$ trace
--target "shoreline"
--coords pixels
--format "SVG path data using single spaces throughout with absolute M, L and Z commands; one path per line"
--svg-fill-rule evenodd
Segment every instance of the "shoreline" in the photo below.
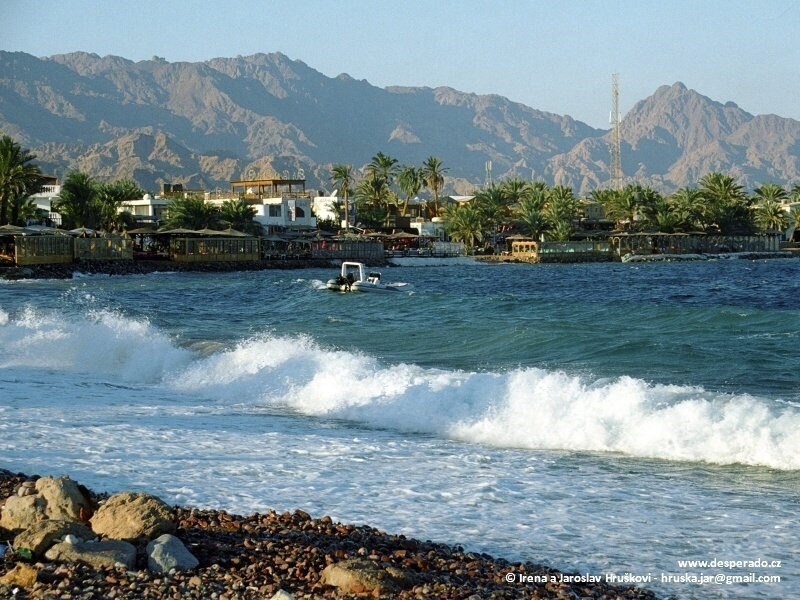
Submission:
M 582 574 L 570 574 L 529 562 L 512 562 L 483 553 L 472 553 L 455 546 L 388 534 L 370 526 L 336 523 L 329 517 L 314 518 L 301 510 L 245 516 L 229 514 L 225 511 L 172 506 L 172 517 L 177 525 L 177 536 L 200 562 L 193 570 L 156 574 L 148 571 L 141 555 L 133 572 L 121 567 L 93 567 L 86 564 L 28 560 L 9 550 L 0 559 L 0 580 L 20 562 L 33 566 L 37 574 L 36 583 L 27 587 L 17 586 L 16 598 L 65 598 L 88 600 L 112 598 L 213 598 L 221 600 L 258 600 L 275 597 L 281 590 L 295 598 L 365 598 L 365 590 L 354 592 L 321 583 L 322 573 L 329 565 L 356 563 L 375 573 L 391 573 L 400 587 L 367 590 L 369 597 L 406 599 L 429 598 L 451 599 L 586 598 L 596 600 L 657 600 L 656 594 L 648 589 L 586 580 Z M 39 478 L 0 469 L 0 504 L 17 492 L 24 482 Z M 109 495 L 89 490 L 93 503 L 103 503 Z M 0 595 L 13 595 L 13 586 L 0 583 Z M 3 543 L 14 538 L 9 532 L 1 529 Z
M 0 278 L 11 279 L 72 279 L 75 274 L 119 276 L 160 272 L 195 272 L 218 273 L 269 270 L 288 270 L 312 268 L 337 268 L 342 262 L 338 259 L 298 259 L 286 260 L 196 262 L 179 262 L 167 260 L 97 261 L 77 263 L 47 264 L 0 268 Z M 387 261 L 361 260 L 369 267 L 390 267 Z
M 160 272 L 195 272 L 218 273 L 271 270 L 292 270 L 314 268 L 326 269 L 339 267 L 344 259 L 319 258 L 313 259 L 295 259 L 248 261 L 180 262 L 168 260 L 141 260 L 125 261 L 115 260 L 21 266 L 0 266 L 0 279 L 14 280 L 25 279 L 72 279 L 75 274 L 119 276 Z M 631 255 L 621 262 L 676 262 L 722 260 L 759 260 L 787 258 L 800 258 L 800 252 L 783 251 L 779 252 L 750 252 L 718 254 L 656 255 Z M 435 259 L 406 257 L 390 259 L 357 259 L 369 268 L 386 268 L 450 264 Z M 472 262 L 491 264 L 533 264 L 528 260 L 517 257 L 495 255 L 463 257 Z M 616 261 L 559 261 L 542 261 L 542 264 L 553 262 L 565 264 L 576 262 L 620 262 Z

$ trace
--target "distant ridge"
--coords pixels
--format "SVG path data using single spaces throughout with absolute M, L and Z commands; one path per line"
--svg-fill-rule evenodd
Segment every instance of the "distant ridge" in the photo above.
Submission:
M 568 117 L 540 111 L 495 95 L 468 94 L 446 87 L 376 87 L 345 74 L 330 78 L 280 53 L 214 59 L 197 63 L 171 63 L 159 58 L 139 62 L 81 52 L 38 58 L 24 53 L 0 52 L 0 130 L 33 150 L 45 171 L 61 175 L 78 168 L 103 179 L 132 178 L 147 189 L 158 189 L 161 183 L 181 183 L 191 188 L 227 188 L 230 181 L 252 173 L 304 173 L 310 189 L 330 190 L 329 167 L 337 162 L 363 166 L 380 150 L 404 163 L 418 165 L 430 155 L 438 156 L 449 169 L 446 192 L 469 193 L 484 182 L 486 160 L 492 161 L 495 180 L 515 176 L 569 186 L 582 193 L 609 185 L 607 132 Z M 753 116 L 730 102 L 722 105 L 676 82 L 637 102 L 622 120 L 622 165 L 626 180 L 666 191 L 693 184 L 709 171 L 727 171 L 749 189 L 771 180 L 783 184 L 800 181 L 800 122 L 772 115 Z

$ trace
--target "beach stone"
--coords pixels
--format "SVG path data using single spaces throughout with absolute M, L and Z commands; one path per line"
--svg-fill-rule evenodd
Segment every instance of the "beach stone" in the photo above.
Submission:
M 180 571 L 184 571 L 192 569 L 198 566 L 199 562 L 186 548 L 180 539 L 170 534 L 164 534 L 149 543 L 146 548 L 146 552 L 148 559 L 148 568 L 151 572 L 158 573 L 166 573 L 173 569 Z
M 158 498 L 148 494 L 128 492 L 123 492 L 111 496 L 104 505 L 100 507 L 91 520 L 91 525 L 94 532 L 104 537 L 117 540 L 124 540 L 136 542 L 144 542 L 163 534 L 170 534 L 176 532 L 176 524 L 172 521 L 170 507 Z
M 119 540 L 105 540 L 98 542 L 83 542 L 78 544 L 60 543 L 54 545 L 44 554 L 48 560 L 60 562 L 83 562 L 96 567 L 114 567 L 119 563 L 131 570 L 135 569 L 136 555 L 136 547 L 127 542 Z
M 411 580 L 399 569 L 393 567 L 381 568 L 371 561 L 367 560 L 354 559 L 328 565 L 321 573 L 320 582 L 324 585 L 335 587 L 343 591 L 353 593 L 363 593 L 376 591 L 392 593 L 412 586 Z
M 35 486 L 38 496 L 44 500 L 46 506 L 45 510 L 47 517 L 51 519 L 80 521 L 82 512 L 88 511 L 90 502 L 79 488 L 78 484 L 67 476 L 56 478 L 48 476 L 37 480 Z
M 278 590 L 271 598 L 270 600 L 294 600 L 294 596 L 291 594 L 283 590 Z
M 38 577 L 38 573 L 37 569 L 30 565 L 23 563 L 16 563 L 18 564 L 0 579 L 0 583 L 10 586 L 17 586 L 27 588 L 32 587 L 36 582 Z
M 0 526 L 11 531 L 18 531 L 26 529 L 46 519 L 44 500 L 37 496 L 21 496 L 17 495 L 8 497 L 2 508 L 2 516 L 0 516 Z
M 81 521 L 81 515 L 90 510 L 90 503 L 81 491 L 77 483 L 65 476 L 60 478 L 46 477 L 39 479 L 35 482 L 24 482 L 20 487 L 18 493 L 7 498 L 0 517 L 0 526 L 13 531 L 24 530 L 46 519 L 52 519 L 62 521 Z
M 48 519 L 35 524 L 16 536 L 13 543 L 14 549 L 27 548 L 37 557 L 41 556 L 54 542 L 66 536 L 71 535 L 83 540 L 93 539 L 95 535 L 89 527 L 73 521 L 64 521 Z

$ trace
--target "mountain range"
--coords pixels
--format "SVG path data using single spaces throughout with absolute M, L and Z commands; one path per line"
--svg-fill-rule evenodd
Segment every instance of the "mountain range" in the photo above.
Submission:
M 280 53 L 173 63 L 157 57 L 141 62 L 80 52 L 38 58 L 22 52 L 0 52 L 0 131 L 33 151 L 44 172 L 62 177 L 71 170 L 81 170 L 105 181 L 131 177 L 147 190 L 159 190 L 162 183 L 181 183 L 188 189 L 228 189 L 232 180 L 277 176 L 306 178 L 308 189 L 331 190 L 330 166 L 342 162 L 361 167 L 380 151 L 398 159 L 400 164 L 420 165 L 428 156 L 438 156 L 447 170 L 445 193 L 469 194 L 486 182 L 486 161 L 491 161 L 495 181 L 515 176 L 569 186 L 579 193 L 610 186 L 610 133 L 566 116 L 540 111 L 497 95 L 476 95 L 445 87 L 376 87 L 345 74 L 332 78 Z M 625 182 L 651 186 L 664 192 L 695 183 L 704 175 L 715 170 L 731 174 L 748 190 L 770 181 L 785 185 L 800 182 L 800 121 L 773 115 L 751 115 L 730 101 L 722 105 L 677 82 L 636 103 L 621 121 L 621 154 Z

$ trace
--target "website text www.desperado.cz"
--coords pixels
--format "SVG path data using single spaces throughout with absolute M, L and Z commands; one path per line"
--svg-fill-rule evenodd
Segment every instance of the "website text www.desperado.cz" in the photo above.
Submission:
M 731 569 L 754 568 L 781 568 L 781 560 L 775 560 L 769 561 L 760 559 L 754 560 L 720 560 L 715 558 L 711 560 L 679 560 L 677 563 L 679 568 L 724 568 Z

